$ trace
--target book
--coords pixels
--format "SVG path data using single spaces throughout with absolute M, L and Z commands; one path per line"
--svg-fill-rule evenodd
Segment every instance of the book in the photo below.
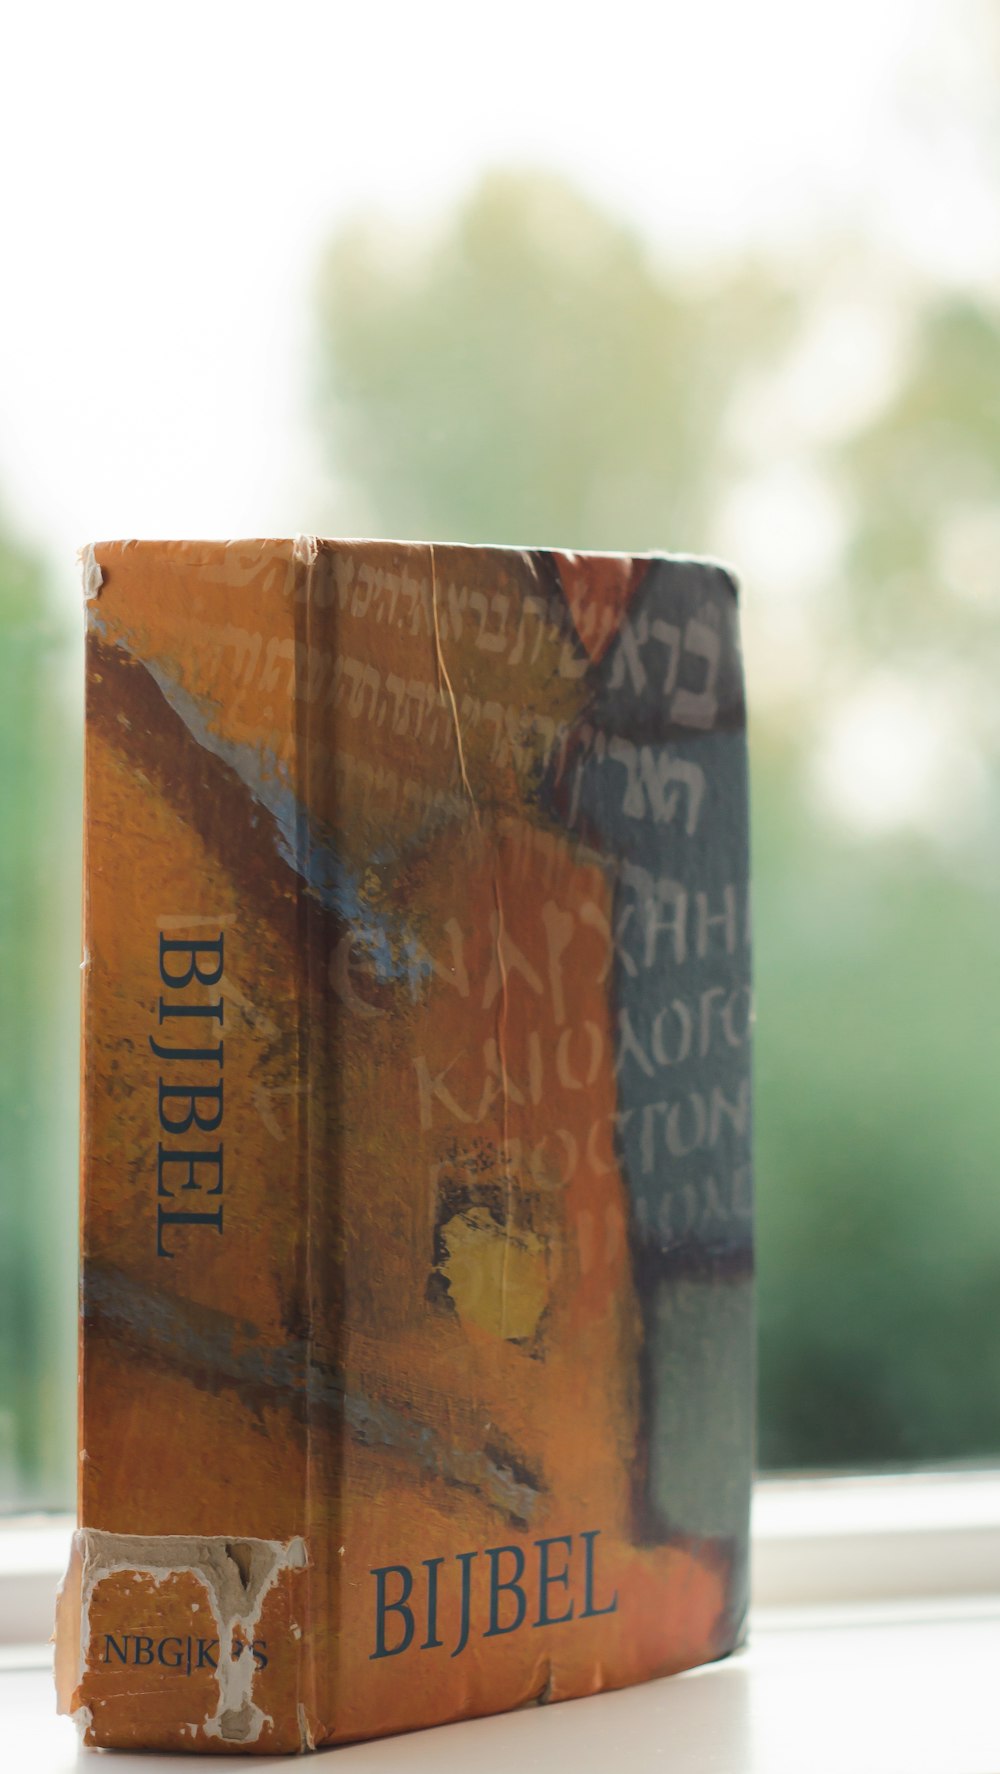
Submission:
M 56 1662 L 60 1702 L 97 1747 L 292 1752 L 617 1687 L 724 1656 L 745 1633 L 753 1404 L 750 956 L 745 708 L 734 578 L 710 561 L 306 538 L 285 541 L 118 543 L 88 549 L 79 1528 L 58 1605 Z

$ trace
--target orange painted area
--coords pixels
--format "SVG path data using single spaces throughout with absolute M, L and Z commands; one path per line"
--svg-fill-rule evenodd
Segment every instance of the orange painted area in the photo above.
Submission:
M 718 1654 L 726 1574 L 682 1545 L 639 1547 L 631 1541 L 629 1473 L 636 1442 L 640 1324 L 629 1264 L 628 1204 L 615 1153 L 614 1022 L 609 991 L 611 896 L 607 866 L 547 819 L 538 793 L 547 757 L 585 708 L 587 659 L 604 649 L 641 563 L 560 558 L 571 622 L 556 624 L 526 556 L 368 544 L 327 554 L 311 569 L 280 544 L 128 546 L 97 551 L 105 581 L 94 607 L 89 676 L 84 1260 L 89 1314 L 83 1339 L 81 1518 L 111 1533 L 304 1537 L 310 1572 L 285 1575 L 264 1604 L 269 1663 L 254 1676 L 254 1700 L 273 1720 L 249 1749 L 299 1747 L 304 1720 L 315 1741 L 349 1740 L 643 1679 Z M 94 1646 L 128 1622 L 157 1641 L 204 1622 L 203 1593 L 189 1576 L 161 1583 L 130 1573 L 97 1586 L 82 1690 L 99 1744 L 234 1750 L 203 1732 L 215 1702 L 211 1672 L 95 1661 Z M 170 1257 L 157 1253 L 158 1087 L 167 1076 L 224 1083 L 224 1222 L 170 1229 Z M 569 1536 L 572 1574 L 549 1591 L 574 1617 L 483 1637 L 489 1604 L 487 1548 L 518 1547 L 537 1582 L 538 1540 Z M 375 1569 L 441 1560 L 437 1645 L 375 1658 Z M 223 981 L 192 993 L 192 1006 L 224 998 L 224 1020 L 161 1021 L 158 941 L 224 938 Z M 289 792 L 349 876 L 355 925 L 296 875 L 272 808 Z M 225 1040 L 224 1069 L 159 1060 L 149 1044 L 181 1029 Z M 469 1644 L 453 1658 L 461 1630 L 456 1554 L 474 1551 Z M 594 1533 L 594 1603 L 616 1609 L 585 1617 L 585 1534 Z M 385 932 L 383 965 L 357 929 Z M 210 1212 L 204 1173 L 186 1199 Z
M 618 555 L 601 557 L 559 552 L 555 557 L 559 566 L 560 578 L 581 640 L 592 659 L 602 658 L 625 616 L 629 601 L 648 564 L 644 559 Z

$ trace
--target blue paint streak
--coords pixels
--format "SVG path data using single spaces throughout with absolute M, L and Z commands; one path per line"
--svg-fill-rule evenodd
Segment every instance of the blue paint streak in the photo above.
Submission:
M 138 659 L 198 745 L 232 769 L 276 825 L 276 851 L 306 883 L 310 892 L 325 909 L 336 914 L 350 927 L 357 947 L 370 958 L 379 981 L 404 980 L 413 988 L 430 973 L 430 961 L 403 920 L 374 911 L 363 897 L 358 879 L 338 855 L 330 835 L 298 800 L 286 766 L 270 749 L 224 738 L 211 724 L 218 707 L 192 695 L 153 659 Z M 87 611 L 89 625 L 106 640 L 112 637 L 92 604 Z M 116 635 L 113 642 L 132 657 L 137 657 L 124 639 Z

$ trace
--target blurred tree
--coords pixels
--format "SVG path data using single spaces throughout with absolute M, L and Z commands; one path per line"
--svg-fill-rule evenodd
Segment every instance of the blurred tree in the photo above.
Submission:
M 671 535 L 694 547 L 708 540 L 710 514 L 726 470 L 718 448 L 721 422 L 740 368 L 773 352 L 789 330 L 795 306 L 774 281 L 748 268 L 726 279 L 665 280 L 636 236 L 560 180 L 542 175 L 495 175 L 487 177 L 441 239 L 408 255 L 376 225 L 356 225 L 335 240 L 324 269 L 320 297 L 325 367 L 323 420 L 349 495 L 355 492 L 382 532 L 448 539 L 532 541 L 586 548 L 655 548 Z
M 997 757 L 996 481 L 1000 470 L 1000 349 L 994 318 L 960 301 L 929 306 L 913 290 L 914 351 L 884 409 L 822 455 L 821 471 L 846 497 L 849 531 L 823 616 L 836 648 L 816 683 L 800 682 L 780 710 L 763 701 L 752 708 L 758 1031 L 756 1043 L 761 1341 L 761 1463 L 770 1466 L 886 1465 L 1000 1452 L 1000 1194 L 994 1184 L 998 1132 L 992 1081 L 996 915 L 975 821 L 959 836 L 942 807 L 944 844 L 901 828 L 855 835 L 817 797 L 814 763 L 823 728 L 849 695 L 895 670 L 919 698 L 927 677 L 965 687 L 984 759 Z M 467 201 L 444 234 L 407 252 L 385 230 L 355 225 L 333 242 L 320 287 L 323 365 L 321 418 L 343 489 L 337 516 L 348 531 L 638 550 L 666 546 L 714 552 L 722 508 L 740 473 L 730 421 L 743 385 L 779 370 L 822 293 L 809 269 L 730 268 L 698 279 L 666 272 L 624 227 L 553 177 L 492 176 Z M 977 545 L 985 589 L 962 574 L 961 558 Z M 927 722 L 945 719 L 928 699 Z
M 756 1078 L 760 1351 L 760 1457 L 765 1466 L 879 1466 L 994 1457 L 1000 1452 L 1000 1193 L 996 1186 L 995 985 L 1000 957 L 994 889 L 959 873 L 927 843 L 904 837 L 875 841 L 847 836 L 804 796 L 793 750 L 769 754 L 765 741 L 754 760 L 755 922 L 757 969 Z
M 1000 1197 L 995 1181 L 1000 1122 L 996 1092 L 1000 759 L 1000 317 L 965 296 L 915 291 L 912 345 L 904 375 L 880 412 L 829 453 L 828 470 L 845 492 L 852 518 L 838 578 L 839 655 L 834 671 L 842 698 L 871 684 L 874 704 L 902 719 L 894 688 L 908 689 L 916 724 L 897 738 L 896 777 L 905 778 L 907 748 L 940 753 L 913 835 L 898 829 L 853 838 L 794 792 L 777 805 L 778 759 L 757 759 L 758 950 L 760 971 L 758 1061 L 761 1193 L 762 1454 L 775 1464 L 903 1462 L 996 1456 L 1000 1449 Z M 853 760 L 858 776 L 877 766 L 875 732 Z
M 900 615 L 912 626 L 915 616 L 940 617 L 940 599 L 952 599 L 963 590 L 941 576 L 937 543 L 946 522 L 967 507 L 995 509 L 1000 491 L 1000 322 L 996 313 L 958 293 L 946 297 L 931 295 L 920 318 L 905 379 L 882 411 L 844 446 L 841 458 L 858 501 L 858 518 L 851 551 L 851 578 L 864 604 L 866 584 L 877 583 L 881 595 L 866 614 L 882 623 L 882 636 L 890 635 Z M 946 608 L 949 621 L 957 614 L 954 602 Z
M 64 1259 L 74 1242 L 57 1234 L 55 1217 L 76 1212 L 72 1187 L 77 1099 L 75 1080 L 76 1027 L 66 999 L 72 994 L 75 911 L 78 898 L 77 847 L 66 835 L 76 829 L 78 743 L 60 670 L 65 664 L 65 635 L 54 611 L 39 563 L 0 532 L 0 1045 L 0 1506 L 27 1502 L 66 1505 L 72 1495 L 72 1454 L 75 1426 L 72 1329 L 76 1313 L 73 1267 Z
M 960 294 L 931 297 L 919 321 L 908 375 L 881 415 L 844 444 L 833 466 L 847 490 L 856 518 L 845 563 L 849 631 L 872 657 L 898 661 L 927 690 L 929 708 L 952 721 L 967 750 L 967 767 L 978 772 L 983 787 L 976 852 L 989 845 L 994 865 L 1000 857 L 1000 557 L 1000 311 Z M 963 783 L 954 783 L 956 798 L 962 798 Z

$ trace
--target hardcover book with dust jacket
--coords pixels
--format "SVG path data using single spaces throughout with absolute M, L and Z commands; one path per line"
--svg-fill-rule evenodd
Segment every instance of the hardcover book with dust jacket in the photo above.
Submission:
M 299 539 L 293 541 L 106 544 L 85 554 L 87 645 L 80 1527 L 60 1599 L 56 1663 L 61 1699 L 91 1745 L 191 1751 L 290 1752 L 618 1687 L 723 1656 L 744 1634 L 753 1405 L 746 724 L 734 582 L 722 567 L 688 558 Z

